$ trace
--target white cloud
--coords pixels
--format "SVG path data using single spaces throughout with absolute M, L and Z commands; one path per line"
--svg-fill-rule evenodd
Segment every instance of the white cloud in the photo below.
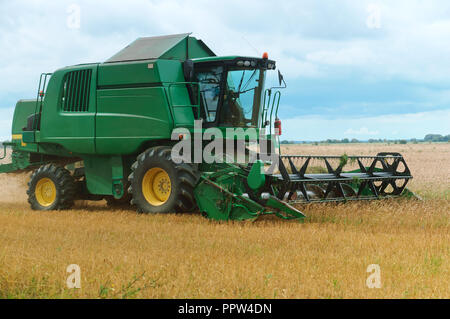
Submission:
M 28 88 L 40 72 L 71 64 L 105 60 L 136 37 L 192 31 L 221 55 L 235 54 L 254 55 L 266 51 L 276 60 L 290 78 L 328 76 L 337 70 L 323 66 L 357 67 L 365 73 L 382 77 L 393 76 L 414 81 L 432 81 L 445 79 L 448 84 L 449 59 L 441 59 L 450 53 L 450 42 L 442 40 L 450 37 L 450 18 L 448 12 L 450 5 L 447 1 L 435 1 L 427 3 L 420 1 L 377 1 L 382 22 L 380 29 L 369 29 L 366 24 L 369 14 L 368 9 L 374 2 L 369 0 L 332 2 L 323 3 L 311 0 L 274 2 L 252 0 L 243 5 L 241 1 L 227 1 L 223 3 L 204 1 L 185 2 L 181 1 L 161 1 L 151 2 L 140 0 L 125 3 L 121 1 L 60 1 L 51 3 L 43 0 L 19 1 L 3 1 L 0 5 L 0 46 L 7 49 L 0 52 L 0 70 L 12 76 L 13 84 L 5 87 L 13 92 L 18 92 L 16 84 L 20 78 Z M 68 9 L 73 2 L 80 6 L 80 29 L 74 30 L 67 27 Z M 4 79 L 0 84 L 9 84 Z M 277 6 L 276 14 L 272 9 Z
M 364 127 L 359 128 L 361 129 L 355 130 L 351 128 L 350 128 L 345 131 L 344 134 L 354 136 L 362 135 L 363 136 L 367 136 L 378 135 L 379 133 L 379 131 L 370 131 L 368 128 Z
M 14 112 L 14 108 L 0 108 L 0 141 L 10 140 L 11 139 L 11 135 L 12 121 Z
M 408 114 L 394 114 L 382 116 L 355 118 L 349 118 L 341 117 L 332 119 L 319 116 L 310 116 L 290 118 L 282 118 L 283 132 L 282 139 L 293 140 L 320 140 L 350 138 L 369 139 L 375 136 L 378 138 L 422 138 L 427 134 L 432 133 L 445 135 L 450 134 L 450 110 L 443 110 Z M 350 127 L 360 127 L 360 129 L 345 129 Z
M 323 50 L 310 53 L 307 54 L 306 59 L 309 61 L 318 63 L 322 64 L 339 65 L 348 65 L 355 66 L 368 65 L 371 63 L 377 63 L 376 57 L 373 52 L 368 47 L 358 43 L 355 44 L 355 45 L 348 47 L 335 50 Z
M 411 0 L 363 0 L 359 1 L 349 0 L 323 2 L 314 0 L 268 1 L 261 0 L 213 2 L 209 1 L 155 1 L 137 0 L 125 2 L 120 0 L 67 0 L 50 2 L 43 0 L 0 1 L 0 107 L 12 107 L 17 99 L 35 97 L 40 72 L 51 72 L 60 67 L 79 63 L 104 61 L 137 37 L 194 31 L 194 36 L 202 39 L 219 55 L 257 55 L 267 51 L 284 74 L 288 85 L 292 79 L 339 79 L 342 73 L 359 74 L 355 81 L 371 80 L 378 83 L 389 80 L 426 84 L 419 93 L 429 105 L 448 105 L 450 88 L 450 40 L 450 2 L 442 0 L 431 1 Z M 337 136 L 346 137 L 346 129 L 351 128 L 362 134 L 361 129 L 366 127 L 369 133 L 379 131 L 380 136 L 389 135 L 397 124 L 398 135 L 411 137 L 437 131 L 448 134 L 448 127 L 443 124 L 443 119 L 448 120 L 448 112 L 444 110 L 440 118 L 433 112 L 362 119 L 358 121 L 342 118 L 335 121 L 322 118 L 300 118 L 288 123 L 293 129 L 283 131 L 299 139 L 317 139 Z M 80 29 L 67 28 L 68 8 L 73 2 L 80 6 Z M 380 28 L 367 28 L 368 8 L 375 2 L 380 8 Z M 9 136 L 11 110 L 1 114 L 0 136 Z M 327 95 L 330 89 L 325 82 L 317 94 Z M 289 86 L 289 91 L 293 96 L 302 89 Z M 363 96 L 355 105 L 361 105 L 375 101 L 365 101 Z M 304 125 L 305 130 L 300 130 L 298 124 Z M 422 100 L 411 103 L 426 103 Z

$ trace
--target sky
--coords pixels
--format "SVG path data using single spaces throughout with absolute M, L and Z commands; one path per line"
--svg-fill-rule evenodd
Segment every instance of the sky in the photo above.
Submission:
M 448 135 L 450 131 L 450 2 L 442 0 L 351 1 L 315 0 L 275 1 L 254 0 L 240 1 L 177 1 L 111 0 L 87 1 L 0 0 L 0 140 L 9 139 L 15 103 L 21 98 L 35 98 L 40 74 L 78 63 L 102 62 L 139 37 L 192 32 L 194 36 L 201 39 L 218 55 L 262 56 L 263 52 L 268 52 L 269 58 L 275 60 L 287 83 L 287 88 L 282 91 L 279 116 L 283 124 L 283 139 L 293 140 L 358 139 L 383 139 L 422 138 L 429 133 Z M 268 74 L 268 85 L 277 81 L 276 71 Z

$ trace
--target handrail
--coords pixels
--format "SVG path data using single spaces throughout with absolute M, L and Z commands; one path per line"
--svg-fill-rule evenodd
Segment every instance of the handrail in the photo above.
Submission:
M 271 89 L 266 89 L 264 93 L 263 102 L 263 111 L 261 116 L 262 116 L 263 125 L 266 126 L 267 120 L 268 111 L 270 106 L 271 97 L 272 91 Z M 266 101 L 266 96 L 267 98 L 267 104 Z
M 0 160 L 2 160 L 6 158 L 7 154 L 7 146 L 6 144 L 2 144 L 3 146 L 3 156 L 0 157 Z
M 280 101 L 281 97 L 281 92 L 277 90 L 273 96 L 272 105 L 270 115 L 270 136 L 272 132 L 273 114 L 273 113 L 275 106 L 275 102 L 277 102 L 275 112 L 275 119 L 276 119 L 278 111 Z
M 269 129 L 269 136 L 272 136 L 272 131 L 273 117 L 277 118 L 278 112 L 281 97 L 281 93 L 278 89 L 272 96 L 272 88 L 265 90 L 263 100 L 263 107 L 261 116 L 263 122 L 261 126 L 266 127 L 268 121 Z M 279 154 L 281 154 L 281 150 L 279 141 L 278 142 L 278 148 Z M 279 137 L 280 136 L 275 136 L 275 142 Z M 267 120 L 269 113 L 270 108 L 270 112 L 269 121 Z
M 39 84 L 38 89 L 35 107 L 35 111 L 34 114 L 37 114 L 38 108 L 38 104 L 39 106 L 39 113 L 43 112 L 42 111 L 43 100 L 47 83 L 47 78 L 53 74 L 51 73 L 42 73 L 40 76 Z M 33 126 L 32 128 L 35 133 L 37 129 L 37 125 L 36 120 L 37 116 L 35 115 L 33 119 Z M 40 94 L 41 88 L 42 84 L 42 88 L 43 94 Z
M 266 89 L 264 94 L 263 101 L 263 108 L 261 116 L 263 123 L 261 124 L 265 127 L 268 120 L 269 118 L 269 131 L 270 135 L 272 134 L 272 130 L 273 116 L 277 117 L 281 96 L 281 92 L 277 90 L 272 96 L 272 89 Z M 270 117 L 269 114 L 269 108 L 270 110 Z

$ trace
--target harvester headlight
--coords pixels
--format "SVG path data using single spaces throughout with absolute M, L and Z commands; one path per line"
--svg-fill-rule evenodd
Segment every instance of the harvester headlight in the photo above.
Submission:
M 256 66 L 256 62 L 255 61 L 251 61 L 251 66 L 254 67 Z
M 245 61 L 244 64 L 245 67 L 249 67 L 251 63 L 249 62 L 251 61 Z
M 244 61 L 241 60 L 237 62 L 237 66 L 243 66 L 244 65 Z

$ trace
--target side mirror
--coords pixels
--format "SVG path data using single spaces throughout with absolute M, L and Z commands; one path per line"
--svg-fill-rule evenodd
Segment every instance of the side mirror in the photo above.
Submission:
M 192 60 L 188 59 L 183 63 L 183 71 L 185 79 L 188 82 L 193 82 L 194 78 L 194 64 Z
M 280 87 L 283 81 L 284 83 L 284 79 L 283 76 L 279 70 L 278 71 L 278 75 L 279 83 Z

